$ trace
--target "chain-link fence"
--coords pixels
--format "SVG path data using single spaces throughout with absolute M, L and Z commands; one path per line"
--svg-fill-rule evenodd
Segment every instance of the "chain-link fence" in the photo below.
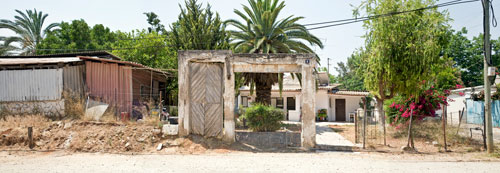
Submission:
M 356 111 L 355 120 L 355 142 L 357 143 L 372 144 L 383 144 L 383 130 L 381 130 L 383 127 L 380 122 L 378 114 L 376 109 L 367 109 L 365 115 L 365 111 L 363 109 L 359 109 Z
M 483 127 L 484 115 L 478 114 L 471 114 L 467 115 L 467 110 L 452 111 L 448 110 L 446 114 L 440 114 L 434 117 L 428 117 L 422 120 L 415 120 L 414 126 L 412 131 L 414 138 L 422 139 L 431 143 L 435 141 L 443 142 L 443 134 L 446 133 L 448 144 L 474 141 L 474 143 L 482 143 L 484 134 Z M 382 122 L 380 120 L 377 109 L 366 109 L 366 115 L 364 109 L 358 109 L 354 117 L 355 121 L 355 142 L 358 144 L 364 144 L 365 146 L 376 145 L 384 145 L 384 134 Z M 387 144 L 393 145 L 389 141 L 393 142 L 407 139 L 407 128 L 403 126 L 399 129 L 393 127 L 386 123 L 386 134 Z M 443 116 L 446 120 L 443 125 Z M 443 131 L 443 126 L 445 127 L 445 131 Z

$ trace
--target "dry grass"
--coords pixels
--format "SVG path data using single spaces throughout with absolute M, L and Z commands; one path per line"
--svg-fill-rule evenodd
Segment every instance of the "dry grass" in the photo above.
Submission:
M 80 119 L 84 117 L 85 109 L 85 99 L 84 99 L 80 96 L 76 94 L 71 92 L 65 91 L 64 93 L 63 91 L 63 96 L 65 99 L 65 103 L 64 107 L 65 111 L 65 118 L 74 119 Z
M 50 122 L 50 120 L 43 115 L 39 114 L 36 115 L 13 115 L 7 116 L 0 120 L 0 125 L 1 129 L 14 128 L 37 127 L 43 127 L 41 128 L 48 126 Z
M 442 125 L 440 121 L 425 121 L 414 126 L 413 133 L 415 146 L 420 153 L 437 153 L 444 152 Z M 386 137 L 387 146 L 383 146 L 383 134 L 379 132 L 375 128 L 367 129 L 367 135 L 366 142 L 368 150 L 380 151 L 392 153 L 401 153 L 401 146 L 406 146 L 407 142 L 407 135 L 408 133 L 407 128 L 397 129 L 389 126 L 387 129 L 387 139 Z M 482 142 L 457 134 L 457 128 L 453 126 L 447 126 L 447 149 L 456 153 L 469 153 L 482 151 Z M 350 141 L 354 143 L 355 142 L 354 131 L 354 126 L 329 126 Z M 362 137 L 360 134 L 358 143 L 362 143 Z M 439 143 L 436 145 L 432 144 L 433 140 Z

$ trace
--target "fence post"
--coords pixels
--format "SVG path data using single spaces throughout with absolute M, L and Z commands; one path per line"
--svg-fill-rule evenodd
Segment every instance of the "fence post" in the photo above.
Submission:
M 447 108 L 446 104 L 443 104 L 444 110 L 443 108 L 442 121 L 443 136 L 443 140 L 445 152 L 449 150 L 447 150 L 446 137 L 446 127 L 447 115 L 446 117 L 447 113 Z
M 365 149 L 366 141 L 366 130 L 367 118 L 366 114 L 367 116 L 366 109 L 366 96 L 363 100 L 364 104 L 363 115 L 363 149 Z
M 355 143 L 358 143 L 358 123 L 357 125 L 358 121 L 358 117 L 360 112 L 361 111 L 357 110 L 356 113 L 354 120 L 355 126 Z
M 33 131 L 32 127 L 28 127 L 28 134 L 29 148 L 32 149 L 34 148 L 33 138 L 32 135 L 33 137 L 32 132 Z

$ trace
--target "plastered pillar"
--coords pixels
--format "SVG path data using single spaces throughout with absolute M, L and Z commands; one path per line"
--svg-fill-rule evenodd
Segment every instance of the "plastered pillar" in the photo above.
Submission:
M 224 88 L 225 88 L 223 96 L 224 98 L 224 122 L 223 137 L 223 141 L 226 142 L 230 143 L 235 142 L 235 123 L 234 119 L 235 97 L 235 91 L 234 89 L 235 81 L 232 64 L 230 60 L 231 57 L 226 57 L 226 60 L 224 66 L 224 71 L 223 75 L 224 81 Z
M 315 115 L 315 81 L 313 75 L 314 60 L 310 62 L 302 65 L 302 71 L 301 69 L 302 79 L 302 86 L 301 95 L 302 102 L 301 100 L 302 106 L 301 112 L 302 118 L 302 127 L 301 140 L 301 144 L 303 148 L 308 149 L 315 147 L 316 142 L 315 141 L 316 136 Z

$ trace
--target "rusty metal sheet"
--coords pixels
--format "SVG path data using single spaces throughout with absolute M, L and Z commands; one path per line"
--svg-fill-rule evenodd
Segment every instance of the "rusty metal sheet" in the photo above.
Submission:
M 125 68 L 128 66 L 120 66 L 115 63 L 106 63 L 86 61 L 86 80 L 88 88 L 88 91 L 92 97 L 99 98 L 104 102 L 112 106 L 116 106 L 119 112 L 132 112 L 132 70 Z
M 63 69 L 35 69 L 33 70 L 6 70 L 0 71 L 0 101 L 35 101 L 54 100 L 60 100 L 63 88 Z

